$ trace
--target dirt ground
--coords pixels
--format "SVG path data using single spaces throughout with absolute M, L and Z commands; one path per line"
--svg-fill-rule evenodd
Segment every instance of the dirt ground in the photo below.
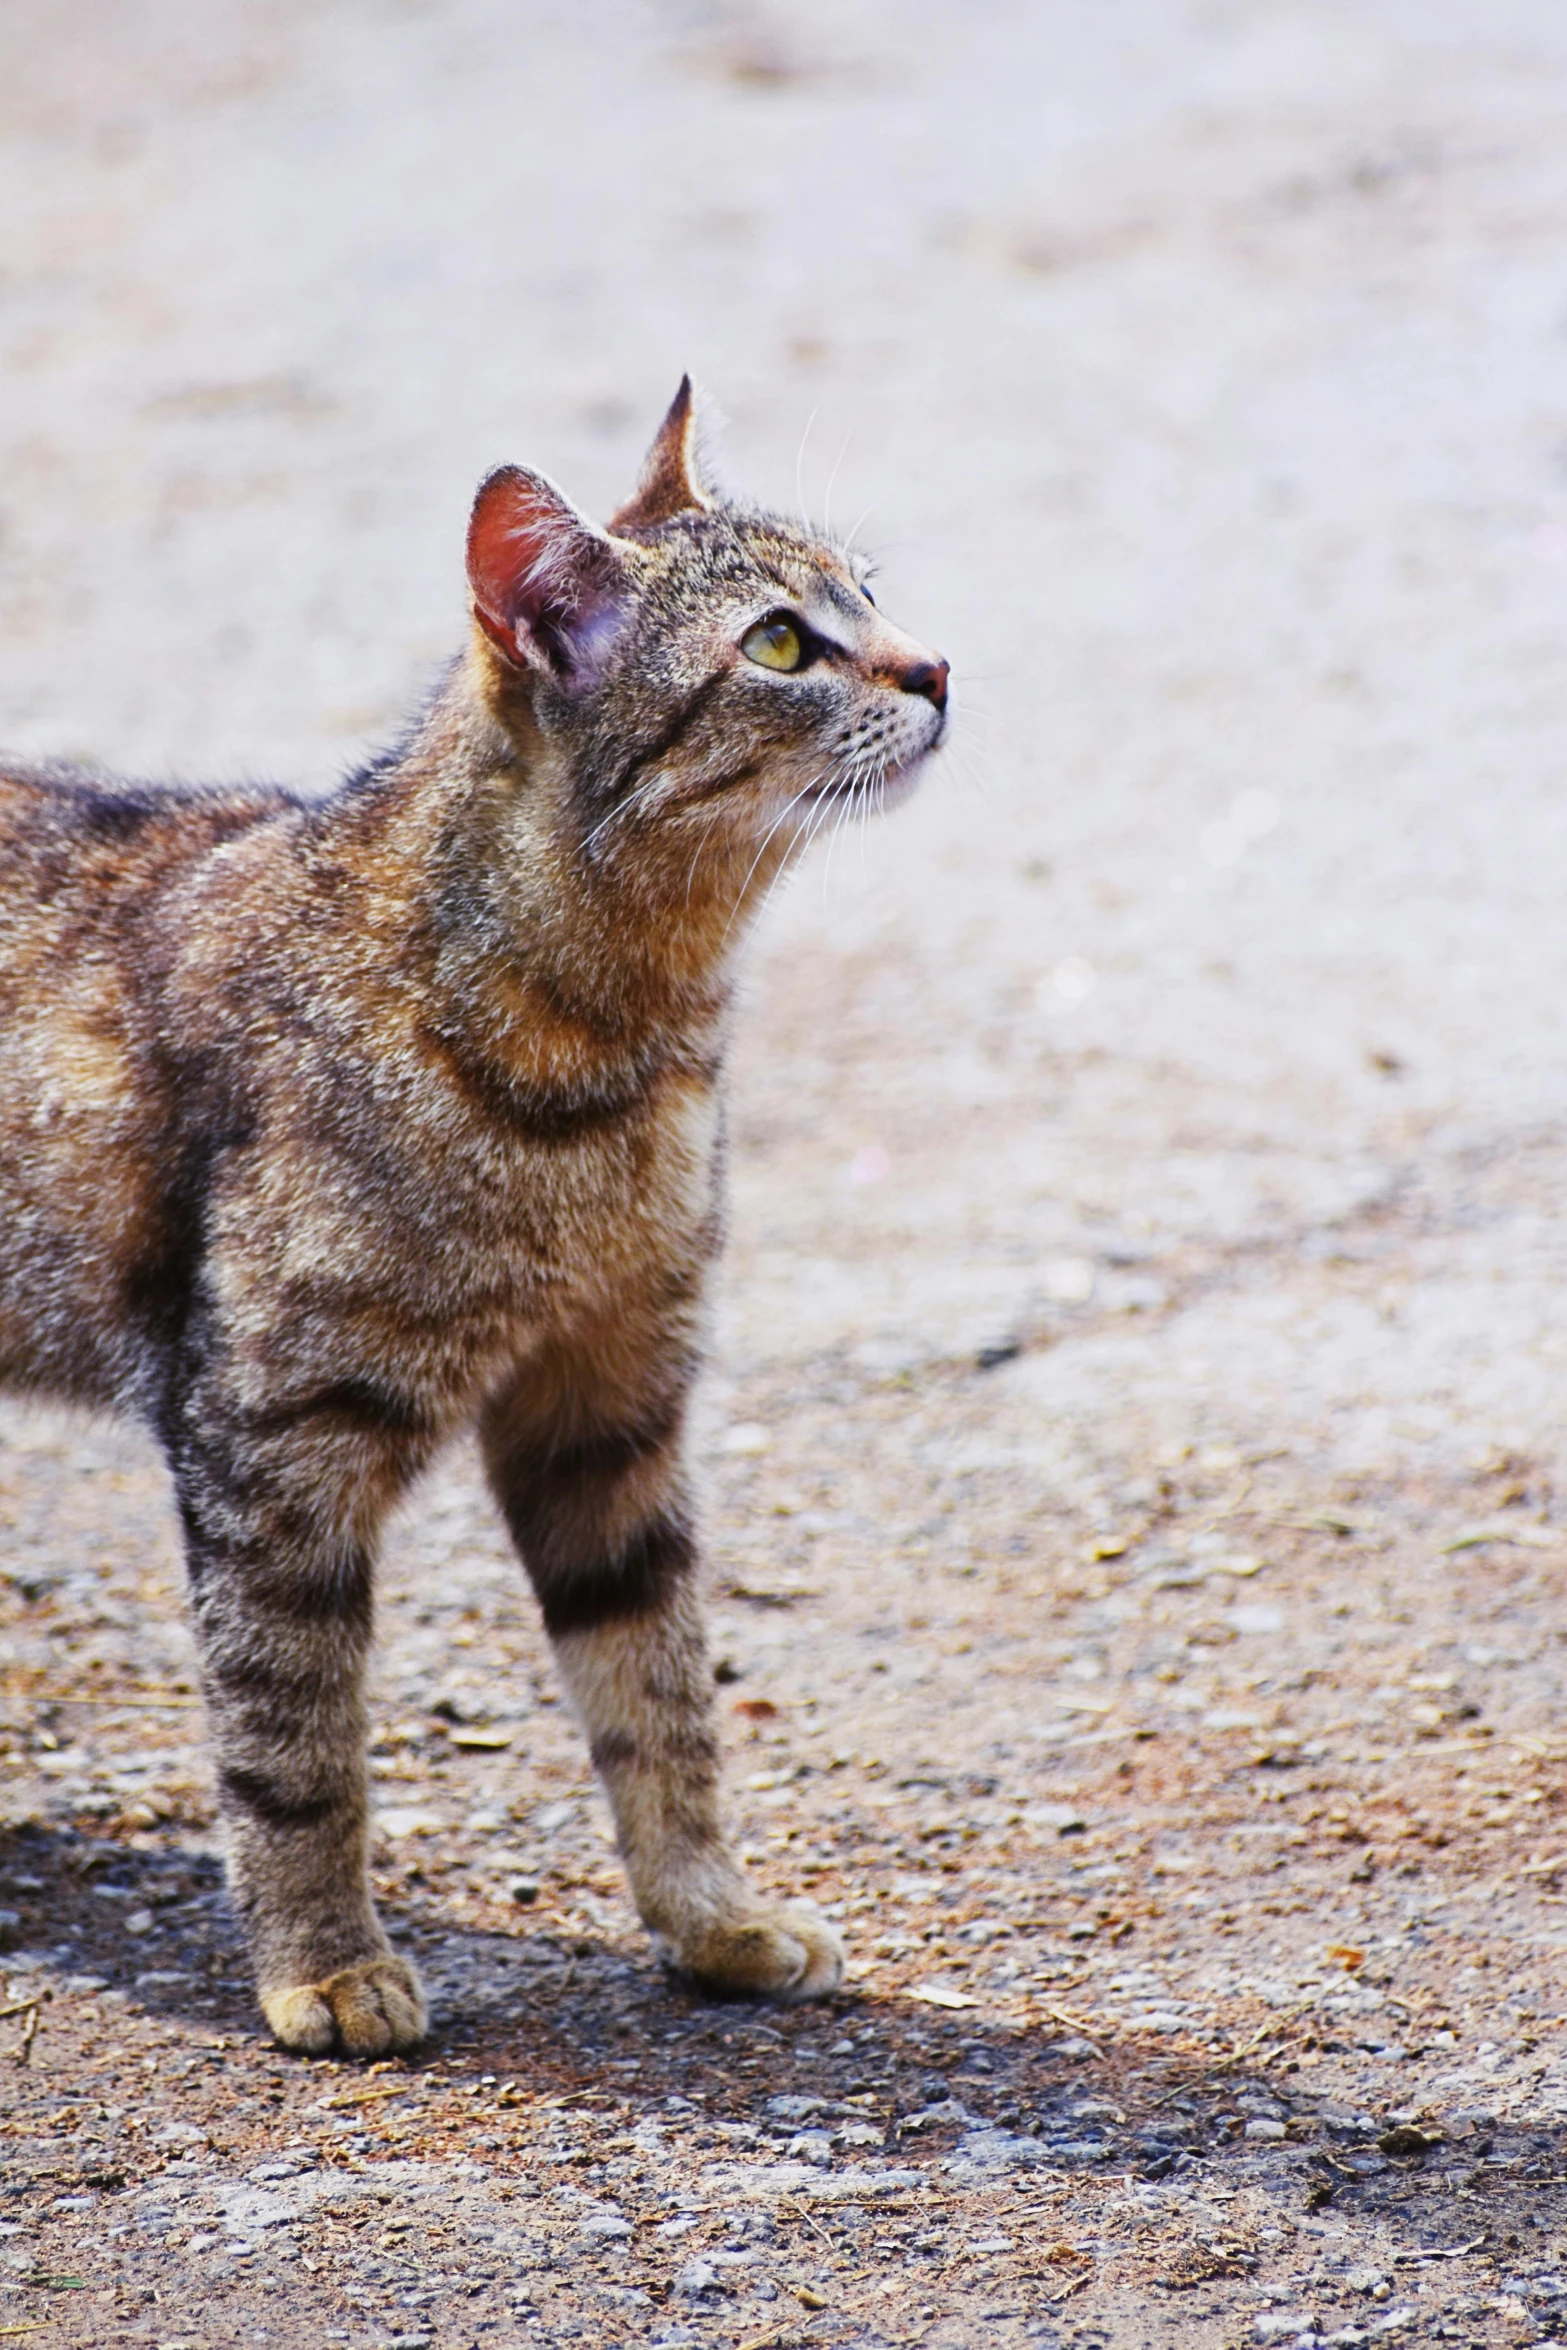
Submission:
M 487 463 L 525 457 L 606 511 L 687 364 L 730 415 L 719 462 L 750 491 L 869 522 L 885 605 L 954 659 L 956 744 L 894 823 L 819 851 L 758 938 L 734 1077 L 734 1229 L 704 1406 L 716 1644 L 734 1813 L 757 1877 L 824 1902 L 852 1948 L 845 1992 L 808 2010 L 712 2004 L 665 1978 L 635 1924 L 525 1587 L 463 1452 L 421 1490 L 386 1558 L 375 1706 L 379 1893 L 435 1993 L 428 2052 L 367 2070 L 284 2058 L 259 2031 L 222 1883 L 163 1473 L 136 1435 L 6 1407 L 0 1417 L 0 2337 L 77 2346 L 792 2346 L 1567 2342 L 1567 1731 L 1558 1717 L 1567 1527 L 1563 1485 L 1563 590 L 1567 580 L 1567 17 L 1541 0 L 989 0 L 503 9 L 492 0 L 11 1 L 0 28 L 0 740 L 144 770 L 325 778 L 384 732 L 457 635 L 465 502 Z

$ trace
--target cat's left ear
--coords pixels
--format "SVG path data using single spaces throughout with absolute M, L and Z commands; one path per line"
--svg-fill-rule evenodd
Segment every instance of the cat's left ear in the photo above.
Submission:
M 714 501 L 700 479 L 696 404 L 691 378 L 686 374 L 649 450 L 636 491 L 612 518 L 609 528 L 616 533 L 653 528 L 684 511 L 711 511 Z
M 565 683 L 587 683 L 601 669 L 631 600 L 627 574 L 611 542 L 542 475 L 507 466 L 489 474 L 477 493 L 468 531 L 467 568 L 477 621 L 502 655 L 515 666 L 541 669 Z

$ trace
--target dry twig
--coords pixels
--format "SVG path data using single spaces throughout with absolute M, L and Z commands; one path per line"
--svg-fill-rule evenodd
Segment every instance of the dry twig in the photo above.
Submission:
M 321 2101 L 330 2111 L 353 2108 L 376 2102 L 416 2095 L 423 2085 L 416 2077 L 397 2084 L 346 2092 L 340 2096 Z
M 803 2220 L 830 2249 L 834 2249 L 831 2238 L 817 2221 L 812 2213 L 804 2206 L 790 2199 L 780 2199 L 780 2207 L 789 2211 L 791 2215 Z
M 1210 2071 L 1222 2071 L 1242 2062 L 1257 2051 L 1266 2040 L 1282 2030 L 1284 2026 L 1310 2010 L 1316 2003 L 1314 1997 L 1295 2005 L 1272 2018 L 1248 2040 L 1238 2045 L 1226 2055 L 1215 2059 L 1210 2067 Z
M 1095 2036 L 1095 2028 L 1062 2008 L 1047 2002 L 1040 2002 L 1040 2008 L 1043 2013 L 1085 2039 L 1098 2053 L 1103 2054 L 1102 2042 Z
M 1059 2293 L 1045 2297 L 1047 2306 L 1059 2306 L 1088 2284 L 1095 2272 L 1091 2269 L 1086 2269 L 1083 2273 L 1069 2282 Z
M 158 1709 L 168 1708 L 199 1707 L 203 1700 L 187 1692 L 170 1691 L 160 1694 L 144 1691 L 128 1694 L 68 1692 L 28 1686 L 8 1692 L 12 1697 L 20 1701 L 52 1705 L 65 1704 L 130 1708 L 142 1707 Z
M 39 2002 L 35 2000 L 25 2004 L 25 2018 L 21 2040 L 13 2052 L 14 2060 L 18 2066 L 27 2066 L 30 2060 L 31 2049 L 38 2030 L 39 2012 Z

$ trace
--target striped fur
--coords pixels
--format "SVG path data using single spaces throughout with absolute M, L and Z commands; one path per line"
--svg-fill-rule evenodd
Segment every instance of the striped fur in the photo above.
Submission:
M 414 1970 L 389 1950 L 367 1892 L 363 1689 L 378 1535 L 388 1510 L 453 1432 L 477 1424 L 494 1490 L 527 1569 L 610 1799 L 638 1908 L 679 1965 L 711 1984 L 797 1995 L 839 1979 L 837 1940 L 811 1911 L 761 1902 L 724 1844 L 698 1582 L 700 1535 L 683 1448 L 687 1403 L 702 1359 L 705 1287 L 723 1230 L 723 1065 L 735 949 L 760 895 L 824 817 L 902 786 L 942 733 L 945 668 L 876 614 L 843 551 L 714 496 L 698 479 L 684 385 L 632 500 L 603 532 L 540 477 L 508 468 L 481 487 L 469 535 L 472 640 L 397 750 L 319 802 L 274 789 L 183 791 L 0 768 L 0 1383 L 140 1416 L 164 1445 L 181 1517 L 236 1898 L 248 1926 L 264 2012 L 288 2046 L 370 2053 L 416 2042 L 425 2012 Z M 780 608 L 797 615 L 817 657 L 785 676 L 746 657 L 746 631 Z

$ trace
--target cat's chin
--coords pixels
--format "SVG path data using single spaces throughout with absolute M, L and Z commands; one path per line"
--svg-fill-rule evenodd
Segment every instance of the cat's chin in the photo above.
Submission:
M 824 806 L 837 805 L 861 813 L 884 814 L 895 808 L 913 793 L 932 750 L 922 750 L 900 765 L 889 767 L 880 777 L 856 782 L 841 780 L 811 788 L 793 804 L 804 814 L 812 816 Z
M 883 780 L 878 792 L 872 796 L 876 813 L 887 813 L 912 795 L 936 746 L 923 750 L 901 765 L 890 770 Z

